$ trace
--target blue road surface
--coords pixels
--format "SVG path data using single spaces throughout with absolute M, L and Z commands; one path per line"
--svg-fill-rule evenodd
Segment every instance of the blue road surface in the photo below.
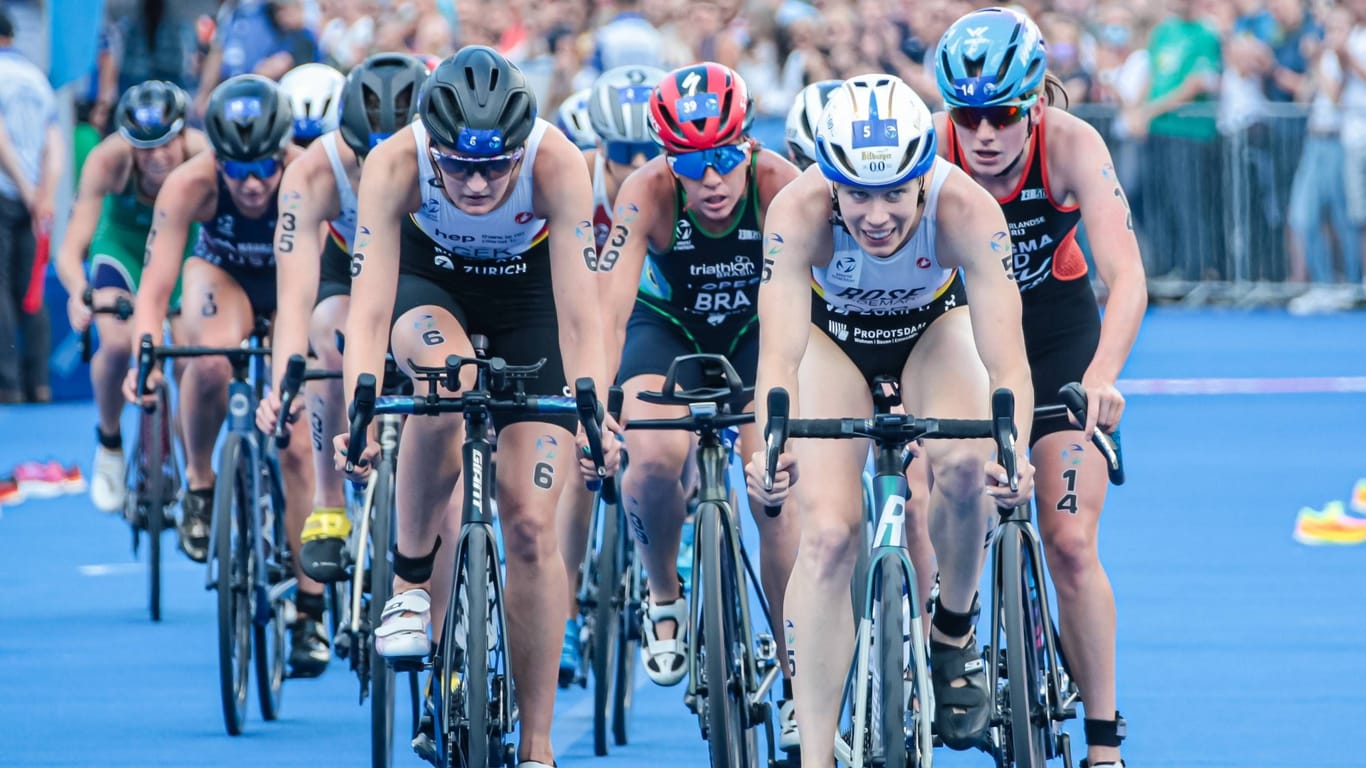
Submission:
M 1353 481 L 1366 475 L 1366 392 L 1131 396 L 1123 430 L 1129 484 L 1112 492 L 1101 531 L 1102 556 L 1115 588 L 1119 609 L 1119 702 L 1130 727 L 1125 752 L 1130 765 L 1170 768 L 1366 766 L 1360 738 L 1366 713 L 1366 547 L 1305 547 L 1290 539 L 1297 510 L 1348 497 Z M 245 736 L 224 735 L 217 686 L 215 600 L 203 587 L 203 570 L 176 552 L 167 534 L 163 622 L 153 625 L 146 614 L 145 567 L 131 557 L 128 530 L 120 519 L 95 512 L 83 494 L 3 508 L 0 519 L 0 766 L 224 766 L 368 766 L 368 711 L 358 706 L 355 676 L 338 660 L 322 679 L 287 682 L 280 721 L 262 722 L 253 691 Z M 1283 312 L 1152 310 L 1125 379 L 1366 377 L 1366 314 L 1294 318 Z M 681 705 L 682 688 L 658 689 L 640 673 L 633 744 L 599 760 L 592 757 L 590 691 L 575 688 L 559 696 L 554 737 L 560 766 L 707 765 L 695 720 Z M 93 445 L 94 406 L 81 404 L 0 408 L 0 473 L 24 460 L 53 458 L 80 464 L 88 476 Z M 989 767 L 986 754 L 938 752 L 937 765 Z M 1083 756 L 1080 721 L 1071 724 L 1077 761 Z M 400 766 L 426 765 L 404 752 Z

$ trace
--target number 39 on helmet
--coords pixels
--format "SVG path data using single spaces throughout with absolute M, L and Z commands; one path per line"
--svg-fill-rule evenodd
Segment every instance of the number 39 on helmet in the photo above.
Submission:
M 862 188 L 890 188 L 923 175 L 933 167 L 936 150 L 936 136 L 930 112 L 919 96 L 903 81 L 891 75 L 871 74 L 850 78 L 831 94 L 818 122 L 816 136 L 816 158 L 823 175 L 832 182 Z

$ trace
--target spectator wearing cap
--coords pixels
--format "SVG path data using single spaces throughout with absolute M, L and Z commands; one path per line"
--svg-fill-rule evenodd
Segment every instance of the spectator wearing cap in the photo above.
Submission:
M 42 300 L 45 265 L 41 263 L 37 240 L 45 238 L 53 216 L 56 188 L 65 169 L 67 151 L 57 121 L 55 95 L 44 73 L 24 56 L 13 50 L 14 22 L 5 11 L 0 8 L 0 403 L 51 400 L 47 366 L 52 337 Z

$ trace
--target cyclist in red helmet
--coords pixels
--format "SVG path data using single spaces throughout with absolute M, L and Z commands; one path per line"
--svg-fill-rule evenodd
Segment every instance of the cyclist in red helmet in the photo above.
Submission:
M 757 293 L 761 276 L 763 213 L 780 189 L 798 176 L 796 168 L 776 152 L 762 149 L 746 133 L 754 108 L 744 81 L 730 68 L 705 62 L 671 71 L 650 94 L 650 124 L 664 152 L 628 177 L 617 194 L 612 227 L 600 259 L 610 326 L 615 336 L 608 341 L 609 366 L 626 391 L 624 418 L 671 418 L 687 414 L 680 408 L 644 404 L 635 394 L 661 388 L 664 373 L 678 354 L 724 353 L 747 383 L 753 383 L 757 362 Z M 685 675 L 687 609 L 675 568 L 685 510 L 684 486 L 680 480 L 692 446 L 690 434 L 635 430 L 626 434 L 631 465 L 623 480 L 626 505 L 650 581 L 642 651 L 648 676 L 659 685 L 676 685 Z M 783 593 L 796 551 L 796 525 L 791 516 L 755 516 L 762 542 L 762 584 L 771 604 L 773 626 L 781 626 Z M 789 684 L 784 683 L 783 746 L 797 747 Z M 752 425 L 740 431 L 747 452 L 761 444 L 758 429 Z

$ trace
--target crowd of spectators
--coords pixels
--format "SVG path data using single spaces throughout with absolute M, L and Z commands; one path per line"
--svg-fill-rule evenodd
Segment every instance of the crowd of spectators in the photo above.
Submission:
M 1048 43 L 1050 68 L 1066 86 L 1070 109 L 1092 122 L 1106 137 L 1130 197 L 1150 276 L 1184 281 L 1221 280 L 1334 283 L 1360 289 L 1366 248 L 1366 0 L 1021 0 L 1014 4 L 1037 20 Z M 214 84 L 243 71 L 278 77 L 298 64 L 318 60 L 346 70 L 372 52 L 393 49 L 443 58 L 463 44 L 491 44 L 521 66 L 535 85 L 544 114 L 610 67 L 636 62 L 668 68 L 699 60 L 715 60 L 738 70 L 750 85 L 760 117 L 780 120 L 803 84 L 872 71 L 896 73 L 936 107 L 934 43 L 954 19 L 989 2 L 968 0 L 107 0 L 98 64 L 77 104 L 85 135 L 76 136 L 77 158 L 106 128 L 107 113 L 125 88 L 149 78 L 172 80 L 195 94 L 194 112 L 200 113 Z M 0 326 L 7 316 L 0 296 Z

